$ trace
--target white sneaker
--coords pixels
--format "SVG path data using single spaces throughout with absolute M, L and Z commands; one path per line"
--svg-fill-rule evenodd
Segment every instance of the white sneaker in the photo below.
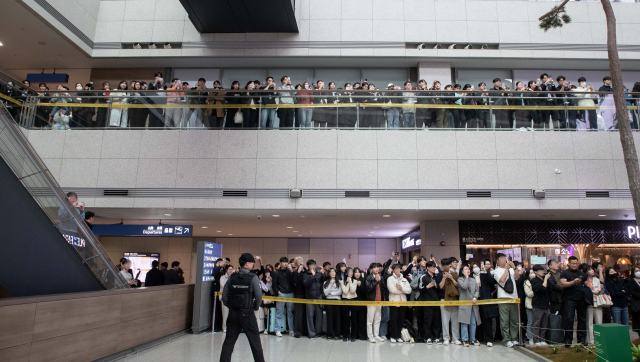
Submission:
M 530 339 L 529 341 L 529 345 L 534 345 L 533 339 Z
M 378 336 L 375 337 L 376 341 L 380 342 L 384 342 L 386 339 L 386 338 Z
M 432 340 L 430 338 L 425 342 L 429 345 L 433 344 Z
M 226 333 L 226 330 L 223 330 L 223 333 Z
M 442 345 L 443 342 L 441 341 L 443 340 L 437 339 L 433 342 L 438 345 Z
M 295 335 L 295 333 L 294 332 L 290 332 L 289 335 L 289 336 L 294 337 Z
M 387 337 L 385 336 L 381 336 L 379 337 L 383 340 L 387 340 Z
M 376 343 L 376 339 L 374 338 L 369 338 L 369 342 L 372 343 Z
M 445 346 L 449 346 L 450 344 L 451 343 L 447 340 L 445 340 L 443 344 Z
M 276 335 L 278 337 L 282 337 L 282 333 L 280 332 L 276 332 L 275 336 Z
M 462 344 L 461 341 L 457 340 L 452 343 L 455 345 L 461 345 Z
M 265 329 L 263 333 L 265 334 L 263 335 L 268 335 L 268 330 Z
M 390 338 L 390 342 L 392 343 L 396 343 L 396 340 L 394 338 Z
M 405 342 L 401 339 L 399 339 L 398 338 L 397 343 L 403 343 Z
M 519 342 L 517 341 L 512 341 L 512 344 L 515 348 L 515 346 L 519 345 Z
M 509 340 L 506 344 L 506 347 L 511 348 L 513 347 L 513 343 L 510 341 Z
M 545 341 L 541 341 L 540 343 L 539 341 L 540 345 L 544 346 L 548 346 L 548 345 Z
M 492 347 L 493 345 L 493 343 L 492 342 L 488 342 L 487 345 L 487 347 Z

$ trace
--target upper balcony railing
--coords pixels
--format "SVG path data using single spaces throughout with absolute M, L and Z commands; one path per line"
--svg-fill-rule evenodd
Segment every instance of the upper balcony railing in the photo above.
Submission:
M 612 130 L 617 128 L 613 98 L 610 92 L 585 91 L 475 90 L 348 90 L 251 90 L 208 89 L 204 90 L 173 90 L 151 91 L 147 90 L 55 91 L 36 92 L 24 90 L 3 96 L 14 117 L 23 127 L 39 129 L 212 129 L 371 129 L 478 130 Z M 640 93 L 626 93 L 630 121 L 634 130 L 638 129 L 638 104 Z

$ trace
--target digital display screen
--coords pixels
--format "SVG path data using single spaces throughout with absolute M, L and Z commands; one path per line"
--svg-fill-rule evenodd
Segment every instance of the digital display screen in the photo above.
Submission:
M 547 263 L 547 259 L 546 256 L 532 255 L 530 257 L 530 261 L 531 265 L 536 265 L 541 264 L 539 265 L 544 265 Z
M 497 253 L 501 253 L 505 255 L 507 258 L 511 257 L 511 259 L 515 261 L 522 262 L 522 257 L 521 250 L 523 250 L 519 247 L 518 248 L 514 248 L 498 250 L 497 249 Z
M 131 269 L 133 272 L 133 277 L 135 278 L 139 271 L 140 273 L 137 279 L 144 283 L 146 276 L 147 272 L 151 270 L 151 264 L 154 260 L 159 261 L 159 253 L 139 253 L 125 252 L 123 256 L 131 261 Z

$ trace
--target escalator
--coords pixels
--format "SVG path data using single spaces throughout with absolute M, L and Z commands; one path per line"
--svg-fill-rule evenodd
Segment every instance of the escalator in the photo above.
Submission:
M 17 297 L 128 288 L 128 285 L 97 239 L 87 227 L 77 211 L 67 200 L 66 196 L 26 138 L 23 130 L 17 125 L 4 105 L 0 104 L 0 281 L 0 297 Z

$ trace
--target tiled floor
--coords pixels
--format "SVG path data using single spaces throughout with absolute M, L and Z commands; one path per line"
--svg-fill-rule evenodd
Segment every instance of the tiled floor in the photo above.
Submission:
M 525 362 L 534 360 L 513 349 L 497 344 L 490 348 L 485 346 L 475 347 L 449 346 L 418 344 L 392 344 L 388 341 L 374 344 L 365 341 L 349 342 L 330 342 L 320 339 L 312 341 L 307 338 L 279 337 L 260 335 L 266 361 L 324 362 L 329 361 L 352 362 L 391 362 L 414 361 L 463 362 L 490 362 L 498 360 Z M 223 333 L 204 333 L 200 335 L 186 335 L 145 351 L 127 357 L 120 361 L 133 362 L 190 362 L 219 361 L 220 350 L 225 336 Z M 254 361 L 245 335 L 241 335 L 236 344 L 232 360 L 249 362 Z

